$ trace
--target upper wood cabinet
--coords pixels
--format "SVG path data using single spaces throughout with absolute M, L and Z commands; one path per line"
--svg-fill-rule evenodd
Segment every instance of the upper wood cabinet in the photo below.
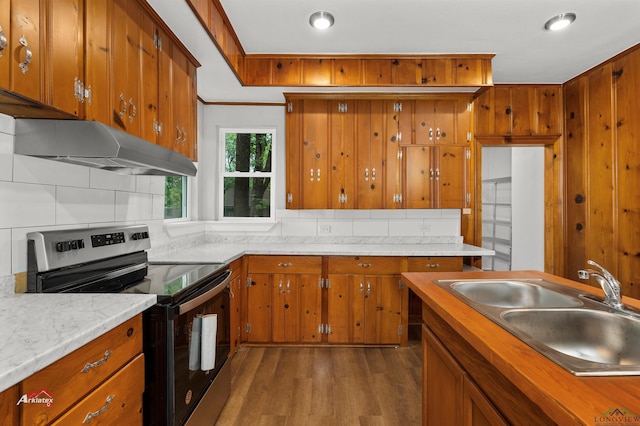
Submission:
M 0 88 L 3 98 L 1 112 L 20 117 L 59 118 L 77 118 L 98 121 L 181 153 L 195 160 L 197 155 L 197 109 L 196 70 L 199 64 L 184 48 L 148 4 L 144 1 L 112 0 L 0 0 Z M 159 39 L 164 41 L 167 54 L 163 54 Z
M 472 112 L 469 96 L 451 96 L 415 98 L 379 98 L 308 96 L 303 98 L 287 95 L 287 208 L 311 209 L 448 208 L 467 208 L 469 203 Z
M 510 135 L 519 136 L 560 135 L 562 127 L 562 89 L 561 85 L 539 86 L 496 86 L 487 90 L 476 99 L 476 136 L 505 136 Z
M 10 15 L 10 23 L 5 28 L 3 25 L 3 32 L 7 39 L 6 46 L 2 53 L 9 63 L 9 72 L 3 72 L 2 88 L 32 100 L 40 102 L 44 100 L 41 48 L 44 42 L 44 35 L 42 31 L 42 21 L 45 12 L 41 8 L 42 0 L 3 0 L 0 6 L 5 13 L 8 6 L 10 12 L 1 19 L 5 19 Z

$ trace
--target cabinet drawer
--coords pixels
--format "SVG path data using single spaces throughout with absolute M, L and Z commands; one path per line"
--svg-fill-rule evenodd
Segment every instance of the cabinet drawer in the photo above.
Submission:
M 463 271 L 463 264 L 462 257 L 408 257 L 408 272 L 440 272 L 438 271 L 448 272 Z
M 328 273 L 331 274 L 399 274 L 401 271 L 402 257 L 372 256 L 331 256 L 328 260 Z
M 320 274 L 322 269 L 322 256 L 250 256 L 248 259 L 248 273 L 274 273 L 315 274 Z
M 142 352 L 142 316 L 138 315 L 40 371 L 22 381 L 21 395 L 45 391 L 53 398 L 54 403 L 49 406 L 32 403 L 20 405 L 23 425 L 43 424 L 49 422 L 86 395 L 93 389 L 137 355 Z
M 132 361 L 56 421 L 53 425 L 113 424 L 142 425 L 142 395 L 144 391 L 144 355 L 142 353 Z

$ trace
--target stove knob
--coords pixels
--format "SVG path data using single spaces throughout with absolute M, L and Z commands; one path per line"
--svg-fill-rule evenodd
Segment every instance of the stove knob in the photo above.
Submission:
M 134 233 L 131 235 L 131 239 L 133 240 L 137 240 L 139 239 L 139 235 L 141 234 L 138 233 Z

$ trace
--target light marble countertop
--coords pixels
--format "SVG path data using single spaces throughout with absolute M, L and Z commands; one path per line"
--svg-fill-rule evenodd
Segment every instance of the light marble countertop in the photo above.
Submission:
M 156 303 L 156 295 L 112 294 L 30 294 L 24 293 L 4 295 L 0 298 L 0 375 L 0 392 L 10 387 L 65 356 L 145 310 Z
M 377 244 L 363 243 L 347 243 L 343 242 L 331 243 L 293 243 L 264 241 L 262 242 L 209 242 L 149 256 L 150 261 L 200 262 L 207 263 L 228 263 L 246 254 L 281 255 L 296 255 L 393 256 L 493 256 L 495 251 L 462 243 L 437 243 L 423 244 L 381 243 Z

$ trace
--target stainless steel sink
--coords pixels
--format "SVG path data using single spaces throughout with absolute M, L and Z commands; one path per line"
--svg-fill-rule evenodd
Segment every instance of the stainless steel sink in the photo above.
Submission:
M 588 309 L 552 309 L 546 310 L 531 309 L 527 310 L 512 310 L 501 313 L 502 319 L 522 333 L 526 334 L 530 343 L 539 343 L 553 350 L 577 359 L 597 364 L 603 364 L 612 367 L 640 366 L 640 320 L 635 318 L 605 311 Z
M 464 281 L 456 282 L 451 284 L 451 289 L 459 293 L 465 297 L 477 303 L 498 307 L 509 308 L 540 307 L 577 307 L 583 305 L 579 298 L 566 295 L 561 293 L 536 284 L 530 281 L 519 281 L 511 280 L 495 281 Z
M 640 314 L 615 310 L 601 303 L 591 295 L 575 289 L 545 280 L 532 278 L 501 280 L 442 280 L 435 282 L 440 286 L 469 305 L 554 362 L 578 376 L 640 375 Z

